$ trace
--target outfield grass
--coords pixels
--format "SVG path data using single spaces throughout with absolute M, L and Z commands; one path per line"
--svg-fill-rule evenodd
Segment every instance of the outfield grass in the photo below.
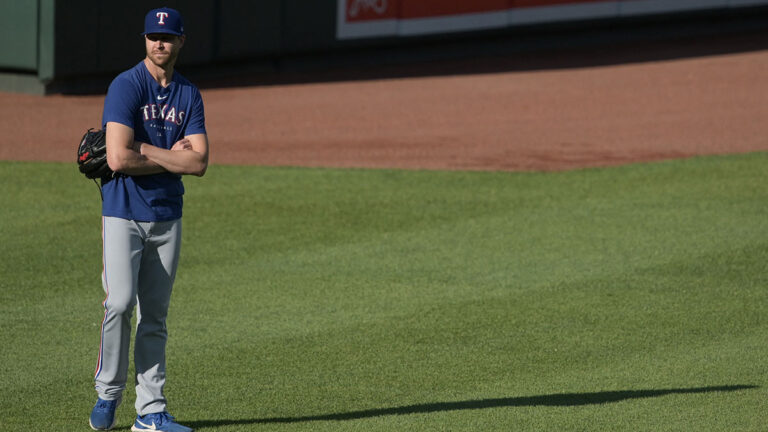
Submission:
M 205 178 L 188 178 L 181 264 L 171 307 L 167 396 L 174 416 L 201 431 L 618 431 L 765 431 L 768 421 L 768 154 L 758 153 L 556 173 L 434 172 L 212 166 Z M 0 431 L 88 430 L 87 417 L 95 398 L 92 386 L 101 317 L 99 199 L 96 187 L 81 177 L 73 164 L 0 162 L 0 274 Z M 118 430 L 128 430 L 133 418 L 133 383 L 118 414 Z

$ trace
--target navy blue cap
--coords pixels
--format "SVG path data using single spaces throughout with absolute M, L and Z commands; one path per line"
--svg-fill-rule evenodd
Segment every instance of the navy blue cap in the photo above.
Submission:
M 148 12 L 145 18 L 145 29 L 142 35 L 157 33 L 163 33 L 172 34 L 180 36 L 184 34 L 183 21 L 181 15 L 177 10 L 165 7 L 161 8 L 155 9 Z

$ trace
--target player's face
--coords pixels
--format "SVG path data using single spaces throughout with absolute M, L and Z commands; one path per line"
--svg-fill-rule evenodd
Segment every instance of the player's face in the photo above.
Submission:
M 145 37 L 146 50 L 147 56 L 153 63 L 160 67 L 173 66 L 186 37 L 167 34 L 147 34 Z

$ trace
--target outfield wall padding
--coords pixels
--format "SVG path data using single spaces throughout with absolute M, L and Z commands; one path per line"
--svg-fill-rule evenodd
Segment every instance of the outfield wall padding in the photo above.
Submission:
M 337 0 L 337 38 L 342 39 L 375 38 L 380 37 L 410 37 L 419 35 L 449 33 L 514 27 L 525 25 L 570 21 L 605 19 L 709 10 L 725 10 L 735 8 L 768 4 L 768 0 L 476 0 L 472 1 L 460 0 Z
M 320 59 L 326 53 L 383 45 L 407 47 L 409 43 L 420 38 L 447 35 L 454 38 L 473 32 L 570 21 L 575 22 L 702 10 L 723 11 L 736 8 L 768 6 L 767 0 L 363 0 L 166 0 L 162 4 L 182 11 L 188 36 L 178 65 L 222 70 L 250 62 L 270 62 L 291 56 L 310 55 Z M 66 92 L 91 79 L 100 79 L 131 67 L 144 56 L 142 33 L 144 14 L 159 4 L 155 1 L 106 2 L 99 0 L 0 0 L 0 34 L 5 42 L 0 50 L 0 90 L 25 91 L 36 93 Z M 15 75 L 23 79 L 7 79 Z
M 38 20 L 39 8 L 37 2 L 21 2 L 17 0 L 0 0 L 0 38 L 3 42 L 3 47 L 0 51 L 0 68 L 15 69 L 29 71 L 36 71 L 38 67 L 37 57 L 38 41 Z

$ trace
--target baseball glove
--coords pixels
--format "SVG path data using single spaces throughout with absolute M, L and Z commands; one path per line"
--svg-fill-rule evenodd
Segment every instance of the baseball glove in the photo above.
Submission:
M 107 163 L 105 130 L 95 130 L 91 128 L 84 135 L 79 145 L 77 153 L 77 162 L 79 166 L 79 171 L 85 175 L 88 179 L 100 179 L 112 177 L 114 174 Z

